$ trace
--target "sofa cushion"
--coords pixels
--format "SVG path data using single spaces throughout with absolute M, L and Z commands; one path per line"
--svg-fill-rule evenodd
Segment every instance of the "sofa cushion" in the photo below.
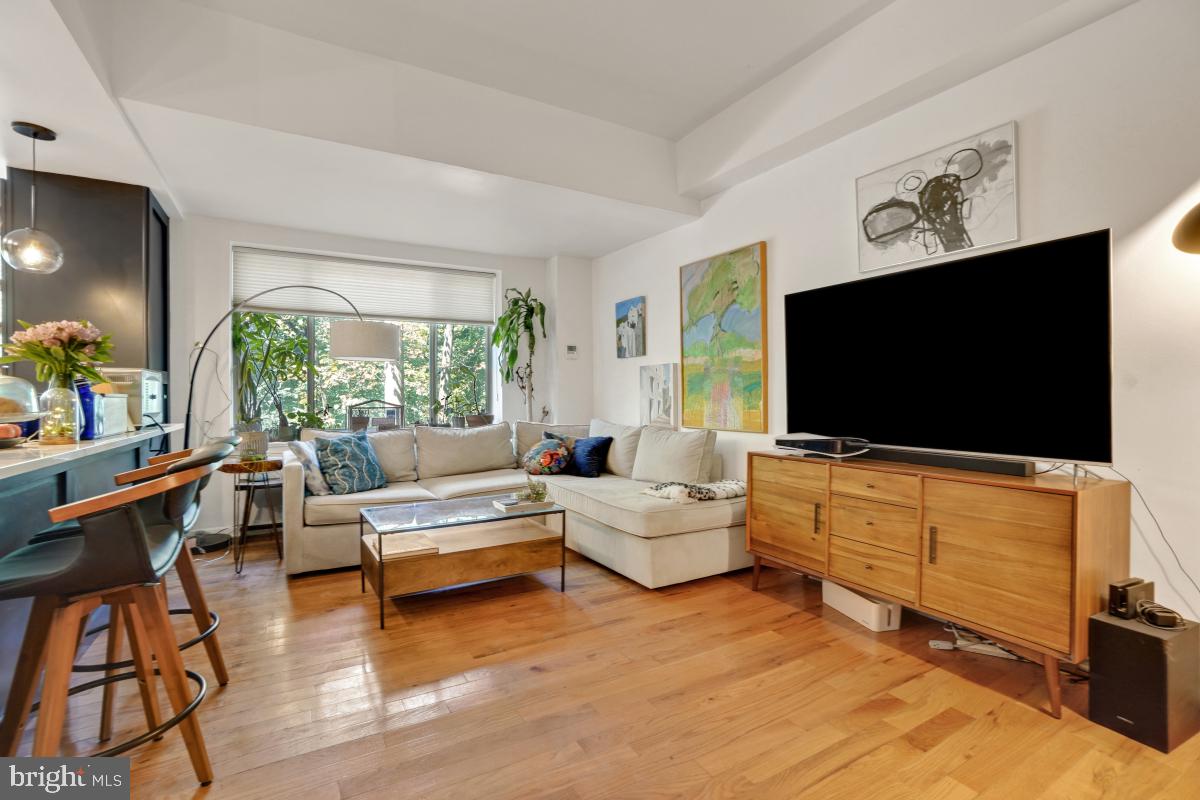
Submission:
M 389 482 L 414 481 L 417 476 L 416 466 L 415 435 L 411 429 L 397 429 L 385 431 L 368 432 L 367 437 Z M 300 437 L 303 443 L 323 438 L 327 439 L 345 435 L 345 432 L 310 429 L 302 429 Z
M 333 494 L 322 473 L 315 446 L 312 441 L 292 441 L 287 444 L 289 448 L 303 468 L 306 492 L 314 495 L 323 496 Z
M 358 522 L 360 509 L 375 506 L 437 500 L 435 496 L 415 482 L 399 482 L 388 484 L 380 488 L 351 494 L 306 497 L 304 505 L 304 520 L 306 525 L 325 525 Z
M 522 458 L 521 463 L 525 471 L 532 475 L 551 475 L 565 472 L 572 459 L 571 449 L 565 440 L 557 438 L 546 438 L 534 445 Z
M 614 438 L 606 458 L 606 470 L 610 473 L 628 478 L 632 476 L 632 472 L 642 428 L 635 426 L 624 426 L 594 418 L 589 425 L 589 437 L 608 436 Z
M 552 432 L 561 437 L 586 437 L 590 431 L 587 424 L 548 424 L 517 421 L 514 426 L 515 430 L 515 451 L 518 458 L 522 458 L 534 446 L 543 439 L 545 432 Z
M 708 432 L 704 430 L 675 430 L 665 427 L 647 426 L 641 432 L 631 477 L 636 481 L 697 483 L 707 481 L 709 464 L 706 459 L 708 439 Z
M 527 480 L 530 476 L 522 469 L 497 469 L 483 472 L 420 479 L 419 485 L 440 499 L 450 499 L 460 497 L 503 493 L 525 488 Z
M 547 480 L 551 498 L 571 511 L 588 517 L 611 527 L 640 537 L 648 538 L 741 525 L 745 522 L 745 497 L 683 504 L 641 494 L 643 490 L 652 484 L 612 475 L 603 475 L 597 479 L 568 476 L 553 476 Z
M 444 428 L 420 426 L 416 428 L 417 471 L 420 479 L 432 478 L 516 467 L 516 462 L 512 442 L 512 430 L 508 423 L 503 423 L 475 428 Z
M 381 487 L 387 484 L 387 480 L 375 454 L 364 433 L 356 433 L 329 439 L 322 438 L 316 441 L 316 448 L 322 474 L 333 493 L 337 495 L 357 493 Z
M 577 437 L 561 436 L 553 432 L 548 431 L 543 434 L 546 438 L 558 440 L 566 444 L 571 456 L 566 468 L 562 473 L 566 475 L 577 475 L 590 478 L 596 478 L 604 471 L 607 454 L 613 440 L 609 436 L 587 437 Z

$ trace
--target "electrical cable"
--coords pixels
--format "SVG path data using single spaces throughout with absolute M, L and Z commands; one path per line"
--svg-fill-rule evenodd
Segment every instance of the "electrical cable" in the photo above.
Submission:
M 1179 569 L 1200 595 L 1200 586 L 1184 566 L 1180 557 L 1165 533 L 1163 528 L 1137 484 L 1114 467 L 1108 467 L 1114 472 L 1129 483 L 1145 508 L 1156 527 L 1160 536 L 1174 558 Z

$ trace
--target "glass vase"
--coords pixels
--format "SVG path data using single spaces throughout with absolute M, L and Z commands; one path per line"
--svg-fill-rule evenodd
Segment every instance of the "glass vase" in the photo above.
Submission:
M 40 425 L 41 431 L 40 442 L 45 445 L 67 445 L 76 443 L 82 427 L 82 421 L 79 397 L 73 382 L 69 376 L 56 375 L 51 377 L 48 388 L 40 397 L 40 410 L 45 413 Z

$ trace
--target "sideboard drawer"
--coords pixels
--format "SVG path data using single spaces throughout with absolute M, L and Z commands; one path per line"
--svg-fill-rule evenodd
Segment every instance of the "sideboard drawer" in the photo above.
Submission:
M 816 490 L 822 492 L 827 491 L 829 465 L 808 463 L 793 459 L 781 459 L 759 456 L 753 456 L 751 461 L 752 481 Z
M 914 507 L 918 505 L 920 480 L 917 476 L 833 466 L 832 470 L 831 491 L 836 494 L 840 494 Z
M 884 548 L 835 536 L 830 538 L 829 573 L 832 577 L 845 579 L 868 589 L 874 589 L 905 601 L 915 602 L 917 591 L 917 558 Z
M 845 496 L 834 495 L 831 500 L 831 534 L 854 540 L 887 548 L 914 556 L 918 555 L 920 543 L 918 524 L 918 510 L 914 508 Z

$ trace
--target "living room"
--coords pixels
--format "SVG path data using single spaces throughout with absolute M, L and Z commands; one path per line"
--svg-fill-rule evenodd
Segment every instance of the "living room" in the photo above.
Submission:
M 1195 155 L 1198 6 L 1189 0 L 1007 0 L 1003 3 L 884 0 L 724 3 L 284 3 L 273 0 L 5 0 L 12 41 L 0 58 L 5 254 L 0 424 L 14 426 L 0 455 L 0 680 L 8 777 L 108 771 L 123 796 L 510 797 L 1092 797 L 1194 797 L 1200 784 L 1200 546 L 1191 532 L 1200 468 L 1187 455 L 1200 380 L 1192 372 L 1200 271 L 1200 156 Z M 64 319 L 67 357 L 21 327 Z M 955 312 L 923 328 L 910 318 L 950 300 Z M 977 572 L 946 578 L 961 557 Z

